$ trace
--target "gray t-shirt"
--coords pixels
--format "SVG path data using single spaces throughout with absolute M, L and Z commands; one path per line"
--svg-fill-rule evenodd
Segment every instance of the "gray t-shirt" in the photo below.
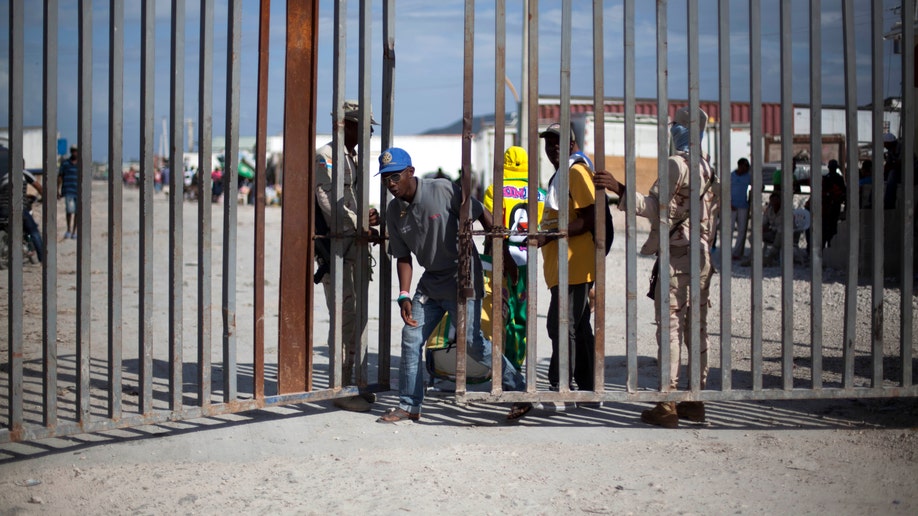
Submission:
M 402 258 L 414 253 L 418 262 L 425 270 L 418 283 L 418 292 L 434 299 L 456 299 L 458 290 L 458 234 L 462 196 L 460 188 L 447 179 L 432 179 L 416 178 L 417 188 L 414 199 L 410 204 L 399 199 L 389 201 L 386 214 L 389 237 L 388 253 L 395 258 Z M 480 258 L 476 248 L 472 254 L 472 273 L 477 298 L 483 298 L 483 280 Z M 480 201 L 471 198 L 471 220 L 478 220 L 484 208 Z

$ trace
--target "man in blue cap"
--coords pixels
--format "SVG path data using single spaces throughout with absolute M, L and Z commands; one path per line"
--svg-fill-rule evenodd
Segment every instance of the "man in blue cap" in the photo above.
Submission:
M 424 393 L 424 372 L 421 366 L 423 346 L 446 312 L 456 320 L 459 301 L 466 302 L 467 323 L 466 336 L 468 357 L 490 368 L 491 362 L 491 344 L 484 339 L 480 329 L 481 301 L 483 294 L 483 277 L 479 253 L 473 249 L 471 254 L 474 295 L 467 299 L 460 298 L 458 278 L 459 249 L 458 242 L 462 193 L 459 187 L 447 179 L 415 177 L 409 154 L 400 148 L 389 148 L 379 156 L 379 175 L 385 188 L 393 195 L 385 213 L 389 240 L 388 253 L 396 259 L 400 291 L 397 301 L 405 326 L 402 332 L 401 357 L 399 376 L 399 407 L 391 409 L 377 421 L 389 424 L 406 420 L 419 421 Z M 525 390 L 525 380 L 506 357 L 502 357 L 503 389 L 510 391 Z M 492 226 L 492 216 L 479 201 L 470 198 L 471 208 L 470 218 L 478 221 L 489 231 Z M 531 409 L 531 403 L 515 403 L 506 417 L 511 420 L 519 419 Z M 413 272 L 412 253 L 424 270 L 414 294 L 410 293 Z M 507 264 L 516 272 L 512 259 Z

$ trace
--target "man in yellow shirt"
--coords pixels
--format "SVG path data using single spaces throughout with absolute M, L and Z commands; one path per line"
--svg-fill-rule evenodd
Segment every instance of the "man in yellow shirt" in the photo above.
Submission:
M 592 178 L 593 172 L 592 163 L 578 148 L 574 131 L 570 130 L 569 203 L 567 234 L 568 238 L 568 298 L 569 322 L 568 331 L 570 378 L 575 381 L 577 390 L 593 391 L 594 387 L 594 336 L 590 321 L 589 293 L 595 276 L 595 246 L 592 234 L 594 222 L 595 191 Z M 559 390 L 558 322 L 559 318 L 559 261 L 557 236 L 541 236 L 538 246 L 542 249 L 544 277 L 551 294 L 551 298 L 547 316 L 547 330 L 552 343 L 552 355 L 549 368 L 549 382 L 552 390 Z M 561 187 L 557 173 L 550 179 L 541 225 L 541 231 L 558 232 Z M 555 122 L 539 135 L 544 141 L 545 153 L 557 172 L 560 167 L 561 126 Z

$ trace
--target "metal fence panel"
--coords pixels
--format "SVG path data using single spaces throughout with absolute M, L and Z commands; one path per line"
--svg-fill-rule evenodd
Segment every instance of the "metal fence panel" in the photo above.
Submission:
M 456 396 L 458 402 L 626 402 L 830 399 L 917 396 L 913 375 L 914 170 L 902 167 L 898 269 L 884 268 L 886 223 L 881 188 L 872 189 L 870 209 L 858 210 L 858 145 L 845 147 L 847 239 L 843 311 L 824 307 L 823 293 L 836 286 L 823 279 L 823 185 L 813 173 L 808 272 L 796 275 L 792 212 L 784 209 L 780 277 L 769 283 L 762 250 L 764 138 L 761 1 L 748 0 L 749 117 L 732 100 L 730 2 L 718 2 L 718 99 L 702 100 L 700 54 L 703 47 L 697 2 L 684 3 L 686 26 L 669 23 L 684 5 L 660 0 L 644 14 L 655 17 L 656 95 L 650 115 L 636 105 L 636 1 L 624 0 L 621 38 L 623 100 L 606 98 L 604 57 L 609 54 L 607 2 L 592 2 L 592 93 L 586 101 L 572 98 L 573 1 L 561 3 L 559 60 L 542 64 L 560 76 L 558 99 L 539 98 L 539 1 L 522 3 L 522 58 L 524 80 L 518 141 L 530 154 L 529 192 L 538 192 L 539 131 L 551 121 L 561 121 L 559 230 L 551 234 L 529 225 L 526 391 L 504 392 L 499 384 L 503 332 L 495 331 L 491 390 L 472 390 L 467 387 L 465 327 L 472 315 L 459 303 Z M 371 297 L 370 293 L 369 190 L 361 190 L 357 238 L 329 235 L 336 259 L 332 261 L 333 297 L 342 292 L 345 244 L 359 248 L 357 381 L 342 377 L 342 308 L 335 298 L 328 322 L 333 344 L 326 350 L 323 335 L 316 335 L 312 272 L 314 258 L 315 174 L 311 143 L 315 140 L 318 2 L 288 3 L 285 84 L 285 196 L 305 202 L 285 202 L 282 213 L 278 331 L 266 336 L 265 194 L 270 0 L 260 3 L 255 197 L 253 249 L 238 233 L 237 176 L 239 163 L 242 1 L 227 0 L 226 59 L 216 72 L 226 76 L 224 200 L 221 227 L 215 227 L 210 200 L 198 196 L 194 235 L 184 232 L 185 0 L 171 1 L 168 162 L 171 173 L 169 203 L 156 200 L 154 175 L 162 157 L 154 153 L 155 3 L 143 2 L 140 24 L 140 117 L 124 121 L 124 8 L 118 1 L 108 3 L 107 193 L 93 193 L 92 129 L 93 33 L 91 0 L 79 1 L 77 103 L 80 171 L 74 295 L 63 294 L 53 189 L 57 180 L 58 1 L 44 1 L 43 74 L 43 235 L 47 244 L 41 272 L 41 336 L 29 335 L 23 324 L 35 317 L 23 310 L 23 250 L 13 244 L 5 280 L 7 354 L 3 355 L 0 442 L 22 441 L 340 398 L 366 390 L 390 390 L 392 261 L 383 253 L 378 262 L 378 342 L 370 343 Z M 719 344 L 707 351 L 720 353 L 720 385 L 703 385 L 701 365 L 702 321 L 700 273 L 693 274 L 689 288 L 688 389 L 670 390 L 670 365 L 681 357 L 670 353 L 670 308 L 665 300 L 651 310 L 661 336 L 653 375 L 640 367 L 639 327 L 650 320 L 638 304 L 639 239 L 646 235 L 637 222 L 634 191 L 626 191 L 624 220 L 625 278 L 608 289 L 610 261 L 597 238 L 593 391 L 571 390 L 568 366 L 577 358 L 568 345 L 569 146 L 571 121 L 589 112 L 594 118 L 592 150 L 597 169 L 607 167 L 607 157 L 620 151 L 623 166 L 612 173 L 635 186 L 641 123 L 656 134 L 656 177 L 668 175 L 670 117 L 686 104 L 694 127 L 702 104 L 709 112 L 709 149 L 717 149 L 722 203 L 730 196 L 731 133 L 748 121 L 751 146 L 752 257 L 746 273 L 728 257 L 733 233 L 721 209 Z M 395 0 L 382 3 L 382 46 L 372 45 L 373 2 L 360 0 L 357 20 L 349 20 L 346 2 L 335 2 L 334 91 L 335 158 L 333 196 L 343 200 L 344 122 L 342 103 L 346 89 L 346 26 L 355 25 L 359 34 L 357 81 L 361 106 L 371 106 L 373 62 L 382 62 L 382 148 L 394 143 Z M 846 141 L 868 141 L 876 164 L 883 152 L 883 2 L 871 3 L 872 128 L 869 135 L 857 135 L 854 1 L 842 3 Z M 545 389 L 539 351 L 550 345 L 539 327 L 539 253 L 534 241 L 540 236 L 559 237 L 559 389 Z M 199 192 L 211 189 L 215 1 L 201 0 L 199 34 L 197 95 Z M 503 151 L 506 136 L 507 4 L 503 0 L 483 8 L 494 15 L 494 155 L 487 165 L 495 187 L 495 220 L 503 220 Z M 9 169 L 17 170 L 23 159 L 23 0 L 10 1 Z M 465 2 L 462 160 L 465 201 L 471 194 L 476 19 L 483 7 Z M 779 33 L 781 68 L 780 138 L 793 142 L 791 5 L 781 3 Z M 140 136 L 139 211 L 130 214 L 120 175 L 125 125 L 137 126 Z M 809 91 L 810 155 L 822 157 L 823 86 L 820 66 L 810 66 Z M 502 291 L 506 228 L 474 233 L 466 206 L 462 213 L 461 244 L 483 237 L 493 242 L 493 290 Z M 666 299 L 670 282 L 670 208 L 663 202 L 658 215 L 661 271 L 657 299 Z M 685 29 L 687 99 L 670 100 L 675 32 Z M 914 1 L 906 1 L 901 8 L 902 78 L 914 74 Z M 691 269 L 701 269 L 701 183 L 690 179 Z M 915 131 L 914 89 L 902 93 L 901 154 L 912 156 Z M 239 285 L 253 280 L 252 343 L 240 340 Z M 809 3 L 809 60 L 822 61 L 822 4 L 814 0 Z M 370 108 L 360 114 L 359 170 L 371 178 Z M 884 316 L 885 293 L 899 293 L 899 325 Z M 784 206 L 793 206 L 794 173 L 784 173 L 780 184 Z M 23 239 L 21 211 L 12 209 L 8 234 L 12 243 Z M 12 174 L 8 195 L 13 207 L 23 202 L 21 174 Z M 220 292 L 221 335 L 213 336 L 211 316 L 215 287 Z M 622 383 L 607 378 L 607 359 L 621 355 Z M 607 123 L 622 124 L 622 147 L 607 145 Z M 94 276 L 104 275 L 105 306 L 93 306 Z M 606 198 L 596 202 L 595 233 L 604 236 Z M 689 166 L 699 167 L 701 136 L 692 132 Z M 750 313 L 750 328 L 733 324 L 734 302 Z M 93 231 L 92 204 L 105 203 L 108 218 Z M 857 341 L 857 321 L 870 319 L 869 347 Z M 60 326 L 75 325 L 76 343 L 58 344 Z M 829 319 L 845 329 L 839 346 L 826 335 Z M 790 144 L 781 146 L 781 165 L 789 171 L 796 156 Z M 859 287 L 862 260 L 870 260 L 870 287 Z M 779 299 L 780 329 L 763 315 Z M 186 266 L 197 273 L 195 292 L 185 292 Z M 240 273 L 236 265 L 252 250 L 253 271 Z M 809 303 L 802 303 L 792 294 L 800 283 L 809 288 Z M 92 246 L 105 250 L 106 262 L 93 268 Z M 124 250 L 137 244 L 139 261 L 124 262 Z M 185 245 L 197 244 L 196 263 L 186 263 Z M 665 200 L 676 193 L 662 180 L 657 195 Z M 369 370 L 368 357 L 374 344 L 378 354 L 377 371 Z M 220 364 L 212 360 L 214 338 L 222 340 Z M 238 352 L 252 347 L 252 364 L 239 363 Z M 492 320 L 502 327 L 501 303 L 493 303 Z M 869 315 L 856 301 L 870 288 Z M 612 311 L 610 301 L 623 296 L 624 312 Z M 153 263 L 162 256 L 169 262 L 164 276 Z M 862 254 L 858 241 L 873 236 L 868 253 Z M 389 195 L 384 189 L 379 200 L 382 221 Z M 195 342 L 185 338 L 185 324 L 194 324 Z M 809 345 L 808 358 L 794 353 L 797 344 Z M 528 203 L 529 220 L 537 220 L 537 203 Z M 277 341 L 277 351 L 266 351 L 265 337 Z M 871 179 L 881 185 L 881 168 L 875 165 Z M 898 343 L 886 342 L 886 334 L 897 330 Z M 463 264 L 463 280 L 471 279 L 469 264 Z M 166 230 L 155 222 L 168 212 Z M 794 332 L 808 326 L 808 341 Z M 609 329 L 624 326 L 621 338 Z M 750 358 L 734 361 L 736 351 Z

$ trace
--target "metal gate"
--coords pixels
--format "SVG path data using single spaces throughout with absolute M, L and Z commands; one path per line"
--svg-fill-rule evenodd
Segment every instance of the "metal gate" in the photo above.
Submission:
M 266 220 L 278 217 L 265 207 L 269 0 L 260 2 L 255 207 L 243 213 L 236 203 L 239 145 L 241 1 L 227 0 L 224 202 L 218 212 L 199 195 L 196 205 L 184 201 L 184 155 L 186 2 L 173 0 L 170 33 L 168 199 L 156 194 L 154 135 L 155 69 L 155 3 L 142 2 L 139 119 L 124 120 L 124 5 L 114 0 L 109 4 L 107 181 L 94 181 L 92 153 L 79 154 L 77 242 L 59 239 L 57 199 L 46 194 L 41 205 L 42 235 L 47 244 L 41 269 L 24 267 L 22 247 L 13 244 L 2 287 L 6 344 L 0 376 L 4 417 L 0 442 L 30 440 L 308 402 L 391 388 L 392 282 L 390 260 L 377 250 L 376 279 L 359 301 L 358 385 L 344 385 L 341 370 L 341 311 L 335 309 L 326 323 L 333 349 L 313 342 L 326 324 L 316 310 L 313 283 L 314 151 L 316 106 L 318 0 L 286 3 L 283 202 L 278 263 L 266 264 Z M 767 288 L 762 252 L 761 211 L 752 209 L 752 256 L 747 281 L 740 283 L 729 253 L 721 253 L 718 266 L 719 304 L 709 326 L 719 329 L 719 379 L 700 389 L 698 331 L 692 331 L 688 390 L 664 392 L 671 361 L 664 312 L 661 350 L 650 373 L 638 339 L 649 318 L 641 305 L 638 271 L 648 265 L 636 250 L 641 231 L 632 203 L 618 232 L 625 249 L 624 272 L 612 278 L 601 237 L 596 243 L 595 391 L 568 390 L 567 319 L 560 318 L 560 391 L 548 391 L 538 365 L 547 342 L 536 321 L 543 310 L 536 287 L 529 292 L 525 392 L 500 390 L 501 332 L 494 332 L 493 388 L 484 392 L 466 388 L 464 314 L 460 314 L 456 394 L 458 402 L 732 400 L 916 396 L 913 374 L 914 320 L 914 173 L 912 167 L 899 168 L 901 195 L 894 210 L 883 210 L 882 188 L 873 188 L 871 210 L 846 209 L 848 243 L 871 236 L 869 268 L 860 266 L 864 246 L 848 245 L 843 307 L 827 311 L 823 305 L 824 282 L 820 181 L 812 181 L 812 247 L 805 274 L 795 273 L 790 210 L 784 210 L 779 294 Z M 637 115 L 654 115 L 659 158 L 669 155 L 668 118 L 679 106 L 701 106 L 700 35 L 717 33 L 718 74 L 730 77 L 733 2 L 655 2 L 657 98 L 640 106 L 636 96 L 636 6 L 634 0 L 592 3 L 592 26 L 592 59 L 592 98 L 571 104 L 572 1 L 561 2 L 560 62 L 545 64 L 539 57 L 540 3 L 523 0 L 523 87 L 517 139 L 530 154 L 530 192 L 538 189 L 539 130 L 555 120 L 565 128 L 587 108 L 595 116 L 591 144 L 594 163 L 607 164 L 606 113 L 619 113 L 623 132 L 622 169 L 612 171 L 628 185 L 636 185 Z M 845 135 L 848 142 L 867 142 L 866 151 L 878 162 L 884 151 L 884 35 L 901 41 L 901 78 L 908 85 L 914 74 L 915 2 L 905 1 L 898 11 L 899 27 L 883 27 L 883 1 L 871 2 L 872 115 L 869 136 L 858 136 L 853 0 L 843 0 Z M 738 95 L 724 79 L 708 108 L 723 200 L 730 198 L 731 133 L 748 121 L 752 170 L 751 206 L 763 205 L 763 37 L 760 17 L 752 14 L 740 31 L 748 34 L 749 89 Z M 372 45 L 373 2 L 359 1 L 359 101 L 370 106 L 373 55 L 382 62 L 381 149 L 393 143 L 395 48 L 395 1 L 382 1 L 382 45 Z M 44 0 L 42 143 L 45 192 L 54 191 L 57 181 L 58 55 L 59 2 Z M 198 171 L 209 169 L 213 127 L 214 1 L 201 0 L 197 106 Z M 8 171 L 23 163 L 24 1 L 10 0 Z M 79 1 L 78 147 L 93 149 L 92 1 Z M 471 192 L 476 5 L 466 0 L 462 152 L 463 190 Z M 506 147 L 506 1 L 494 2 L 494 98 L 493 149 Z M 779 4 L 780 99 L 778 136 L 785 142 L 794 141 L 790 4 Z M 345 88 L 346 1 L 334 2 L 334 122 L 336 142 L 343 141 L 342 94 Z M 135 125 L 140 135 L 139 189 L 125 191 L 121 178 L 124 123 Z M 822 156 L 822 71 L 812 66 L 809 76 L 810 156 Z M 684 30 L 687 100 L 669 102 L 671 36 Z M 914 88 L 904 87 L 900 100 L 899 154 L 912 156 L 915 142 Z M 810 0 L 809 55 L 813 62 L 822 59 L 822 2 Z M 540 65 L 558 68 L 558 110 L 549 112 L 540 91 Z M 622 99 L 609 99 L 605 59 L 613 49 L 622 53 Z M 475 240 L 490 239 L 495 250 L 493 291 L 501 292 L 505 229 L 491 233 L 473 232 Z M 367 178 L 372 168 L 369 110 L 362 111 L 358 162 Z M 660 213 L 661 284 L 668 284 L 668 213 Z M 332 234 L 334 291 L 339 291 L 344 239 Z M 502 151 L 495 150 L 491 169 L 497 207 L 501 205 Z M 368 271 L 373 252 L 370 239 L 358 239 L 360 270 Z M 9 225 L 10 242 L 22 240 L 22 212 L 12 209 Z M 690 318 L 698 329 L 699 277 L 692 276 Z M 530 245 L 528 285 L 540 284 L 538 252 Z M 22 176 L 11 173 L 9 196 L 13 207 L 22 202 Z M 749 328 L 732 326 L 735 303 L 752 314 Z M 890 239 L 899 241 L 896 269 L 883 268 Z M 782 175 L 783 205 L 794 203 L 792 174 Z M 358 226 L 368 230 L 368 192 L 363 188 Z M 781 169 L 793 170 L 792 145 L 780 148 Z M 859 163 L 859 145 L 849 144 L 839 162 Z M 739 122 L 734 98 L 748 95 L 748 116 Z M 884 300 L 897 299 L 898 322 L 884 316 Z M 848 185 L 858 184 L 857 166 L 844 166 Z M 844 326 L 842 339 L 828 338 L 827 324 Z M 848 187 L 846 206 L 859 206 L 858 189 Z M 809 298 L 794 298 L 795 281 L 808 286 Z M 210 174 L 201 173 L 198 194 L 212 188 Z M 869 339 L 858 339 L 858 321 L 869 321 Z M 732 243 L 732 228 L 721 223 L 719 240 Z M 619 26 L 604 25 L 619 6 L 623 13 Z M 765 311 L 776 306 L 780 321 L 770 325 Z M 805 336 L 795 335 L 801 314 L 807 316 Z M 566 260 L 560 260 L 561 292 L 566 288 Z M 748 363 L 732 361 L 740 347 L 748 352 Z M 873 167 L 873 185 L 885 182 L 880 167 Z M 605 219 L 597 209 L 596 234 L 602 236 Z M 762 13 L 760 1 L 749 0 L 748 13 Z M 700 205 L 694 198 L 690 220 L 700 220 Z M 92 207 L 104 204 L 102 220 L 94 220 Z M 859 309 L 858 296 L 869 297 L 870 310 Z M 276 282 L 265 276 L 275 265 L 280 272 Z M 568 167 L 562 164 L 560 185 L 567 185 Z M 341 177 L 336 173 L 335 197 L 341 199 Z M 558 252 L 567 253 L 567 241 L 562 231 Z M 501 327 L 502 313 L 497 307 L 490 316 Z M 699 234 L 692 232 L 692 250 L 699 250 Z M 266 312 L 272 311 L 276 288 L 276 325 Z M 609 310 L 614 299 L 622 300 L 623 310 Z M 666 173 L 665 159 L 657 159 L 659 175 Z M 375 345 L 375 371 L 367 358 Z

